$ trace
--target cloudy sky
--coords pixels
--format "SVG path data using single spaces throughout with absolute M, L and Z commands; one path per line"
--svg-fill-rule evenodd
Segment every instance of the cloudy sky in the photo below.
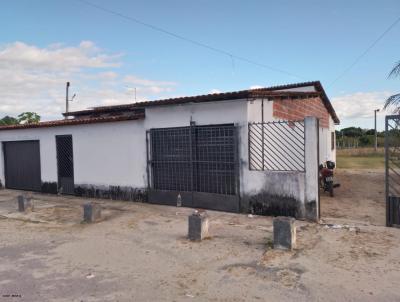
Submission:
M 0 116 L 16 115 L 24 111 L 36 111 L 44 120 L 59 119 L 65 108 L 65 81 L 71 81 L 71 92 L 77 95 L 71 106 L 73 110 L 96 106 L 134 102 L 135 88 L 137 100 L 148 100 L 223 91 L 227 91 L 315 80 L 321 81 L 342 121 L 341 127 L 353 126 L 373 127 L 373 110 L 381 107 L 386 97 L 400 90 L 400 79 L 388 79 L 387 75 L 395 63 L 400 60 L 400 24 L 394 27 L 348 72 L 342 74 L 400 15 L 400 1 L 234 1 L 230 0 L 170 1 L 75 0 L 69 1 L 47 0 L 38 1 L 17 0 L 4 2 L 0 11 Z M 152 29 L 132 20 L 134 19 L 226 52 L 217 52 Z M 263 66 L 248 63 L 236 58 L 240 56 Z M 383 129 L 383 111 L 379 118 L 379 128 Z M 98 9 L 85 1 L 104 8 Z

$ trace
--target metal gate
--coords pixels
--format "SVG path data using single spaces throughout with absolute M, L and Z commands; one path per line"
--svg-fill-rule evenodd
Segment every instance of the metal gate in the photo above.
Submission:
M 3 144 L 5 171 L 5 184 L 6 188 L 15 189 L 37 191 L 41 191 L 41 180 L 40 157 L 40 150 L 39 141 L 13 141 L 11 142 L 4 142 Z
M 61 135 L 56 137 L 57 160 L 58 176 L 58 189 L 60 193 L 67 194 L 74 194 L 74 181 L 73 158 L 73 154 L 72 135 Z
M 180 203 L 184 206 L 219 210 L 235 212 L 239 212 L 239 182 L 237 129 L 233 124 L 221 125 L 196 126 L 152 129 L 147 132 L 148 160 L 149 202 L 158 204 L 175 205 Z
M 395 226 L 400 227 L 400 115 L 392 115 L 390 116 L 386 116 L 385 121 L 385 169 L 386 174 L 385 178 L 386 192 L 386 226 Z

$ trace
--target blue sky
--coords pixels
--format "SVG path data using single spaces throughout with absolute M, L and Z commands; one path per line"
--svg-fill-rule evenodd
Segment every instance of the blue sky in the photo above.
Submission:
M 70 79 L 72 91 L 78 94 L 71 108 L 79 109 L 91 106 L 133 101 L 133 87 L 137 88 L 137 100 L 209 93 L 213 91 L 232 91 L 257 86 L 267 86 L 314 80 L 321 80 L 341 119 L 343 126 L 373 127 L 372 110 L 381 107 L 385 97 L 400 90 L 400 79 L 387 79 L 388 72 L 400 58 L 400 23 L 395 27 L 349 72 L 336 82 L 332 83 L 400 14 L 400 1 L 394 1 L 147 1 L 122 1 L 88 0 L 93 3 L 175 33 L 246 58 L 290 72 L 298 77 L 258 67 L 194 45 L 89 6 L 79 1 L 28 1 L 17 0 L 3 2 L 0 14 L 0 115 L 15 114 L 21 111 L 35 110 L 46 119 L 58 118 L 63 108 L 64 82 Z M 378 127 L 383 128 L 382 115 Z

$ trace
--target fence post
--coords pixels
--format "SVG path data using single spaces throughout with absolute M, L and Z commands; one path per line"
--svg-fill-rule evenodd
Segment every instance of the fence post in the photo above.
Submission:
M 318 121 L 316 117 L 306 117 L 304 121 L 305 121 L 305 189 L 304 212 L 304 217 L 308 220 L 315 221 L 319 221 L 319 173 L 318 169 L 319 161 L 318 163 L 319 151 L 319 130 Z

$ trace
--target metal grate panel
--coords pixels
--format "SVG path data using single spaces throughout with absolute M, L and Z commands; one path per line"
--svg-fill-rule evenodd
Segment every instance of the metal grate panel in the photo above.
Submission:
M 394 115 L 390 116 L 387 116 L 385 122 L 385 165 L 386 175 L 385 179 L 386 191 L 386 210 L 387 208 L 386 220 L 388 226 L 400 225 L 400 211 L 399 207 L 400 193 L 400 115 Z
M 236 191 L 235 164 L 235 137 L 234 128 L 230 126 L 203 126 L 195 128 L 195 142 L 194 146 L 195 150 L 193 158 L 195 179 L 193 184 L 194 186 L 194 191 L 222 194 L 235 195 Z
M 213 126 L 196 126 L 173 128 L 150 129 L 150 149 L 149 164 L 151 168 L 151 188 L 157 190 L 161 190 L 214 193 L 218 194 L 233 195 L 237 195 L 237 155 L 236 128 L 232 125 L 217 125 Z
M 74 183 L 73 176 L 74 178 L 73 163 L 73 144 L 71 135 L 61 135 L 56 137 L 57 162 L 58 178 L 58 185 L 60 193 L 70 194 L 74 194 Z
M 261 171 L 265 170 L 278 171 L 305 171 L 305 138 L 304 121 L 278 121 L 280 122 L 249 123 L 248 127 L 249 149 L 249 166 L 250 170 L 257 170 Z

